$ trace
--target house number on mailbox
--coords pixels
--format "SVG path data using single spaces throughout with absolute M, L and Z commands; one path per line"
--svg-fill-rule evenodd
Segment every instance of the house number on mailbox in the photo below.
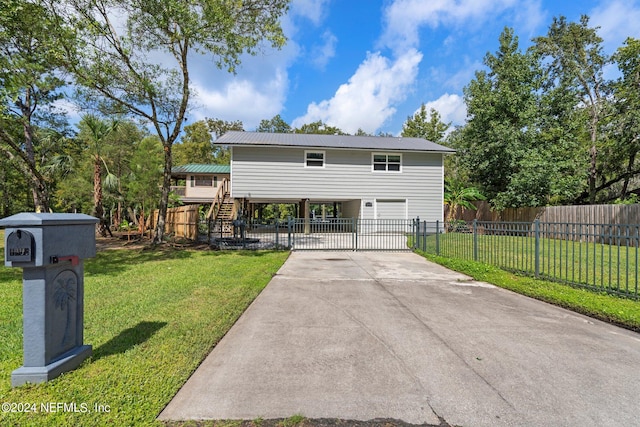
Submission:
M 16 230 L 9 235 L 6 242 L 7 246 L 7 261 L 20 262 L 28 262 L 32 261 L 34 239 L 32 234 L 29 232 L 21 230 Z

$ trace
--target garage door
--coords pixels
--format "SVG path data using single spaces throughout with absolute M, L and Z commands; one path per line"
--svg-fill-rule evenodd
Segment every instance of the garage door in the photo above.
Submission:
M 376 200 L 376 219 L 381 220 L 391 220 L 406 219 L 406 200 Z

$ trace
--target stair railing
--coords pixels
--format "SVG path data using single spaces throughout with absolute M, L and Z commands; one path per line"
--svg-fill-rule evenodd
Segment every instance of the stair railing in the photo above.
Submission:
M 226 197 L 229 192 L 229 181 L 227 178 L 223 178 L 221 182 L 218 186 L 218 189 L 215 196 L 211 206 L 206 216 L 207 220 L 217 219 L 218 213 Z

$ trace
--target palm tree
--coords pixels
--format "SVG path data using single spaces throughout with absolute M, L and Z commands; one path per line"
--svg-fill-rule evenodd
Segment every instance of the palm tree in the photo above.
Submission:
M 88 131 L 87 139 L 93 160 L 94 172 L 94 202 L 93 215 L 99 219 L 98 230 L 102 236 L 106 236 L 107 232 L 111 235 L 110 229 L 104 217 L 103 196 L 102 167 L 103 165 L 107 173 L 105 180 L 105 186 L 110 187 L 117 187 L 117 178 L 109 172 L 107 165 L 101 153 L 106 139 L 113 132 L 117 130 L 119 124 L 118 121 L 112 121 L 108 123 L 93 115 L 85 115 L 80 122 Z
M 449 206 L 449 211 L 446 219 L 447 223 L 452 221 L 459 206 L 469 209 L 476 210 L 476 206 L 471 203 L 471 201 L 486 200 L 486 197 L 476 188 L 472 186 L 467 186 L 462 181 L 456 180 L 452 180 L 448 182 L 445 182 L 444 203 Z

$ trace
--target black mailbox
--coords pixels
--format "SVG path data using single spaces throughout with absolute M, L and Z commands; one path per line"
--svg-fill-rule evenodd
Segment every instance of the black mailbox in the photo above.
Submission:
M 7 236 L 6 243 L 6 262 L 33 262 L 34 246 L 34 237 L 30 232 L 18 229 L 18 230 L 12 232 Z

